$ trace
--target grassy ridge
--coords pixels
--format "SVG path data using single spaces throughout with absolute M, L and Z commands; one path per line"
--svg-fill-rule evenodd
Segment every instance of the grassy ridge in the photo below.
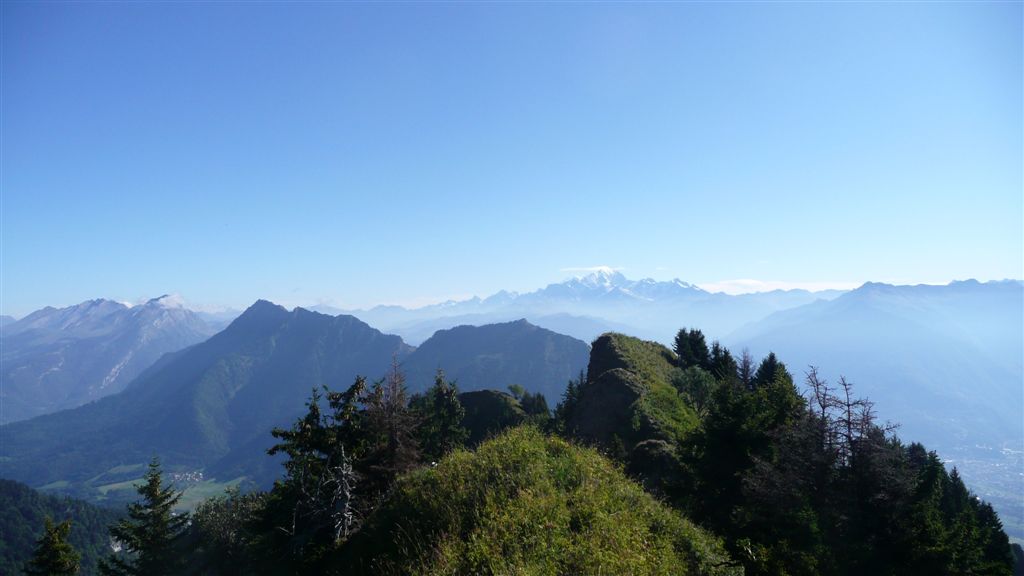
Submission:
M 359 566 L 364 573 L 471 574 L 728 574 L 728 558 L 719 540 L 652 498 L 600 454 L 545 435 L 532 428 L 520 427 L 481 445 L 476 452 L 461 450 L 444 459 L 434 468 L 421 469 L 401 479 L 391 497 L 368 520 L 362 532 L 345 547 L 342 562 Z
M 682 373 L 674 364 L 675 354 L 661 344 L 615 333 L 610 333 L 601 337 L 608 339 L 608 352 L 614 355 L 616 364 L 639 377 L 646 389 L 637 404 L 637 408 L 653 424 L 669 437 L 680 441 L 699 424 L 699 419 L 691 407 L 686 403 L 672 384 L 673 379 Z

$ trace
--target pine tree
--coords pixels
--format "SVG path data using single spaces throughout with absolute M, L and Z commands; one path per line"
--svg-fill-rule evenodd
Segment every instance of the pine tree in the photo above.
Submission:
M 586 373 L 581 369 L 577 378 L 569 380 L 566 388 L 561 399 L 556 406 L 554 411 L 553 424 L 552 428 L 559 433 L 571 436 L 572 431 L 568 429 L 568 419 L 575 409 L 579 399 L 583 385 L 586 381 Z
M 33 557 L 25 568 L 25 574 L 31 576 L 52 576 L 73 575 L 79 573 L 80 561 L 80 554 L 66 541 L 71 528 L 71 520 L 66 520 L 55 526 L 48 515 L 45 519 L 44 533 L 38 541 Z
M 267 451 L 269 455 L 286 454 L 285 477 L 276 482 L 256 523 L 258 534 L 253 548 L 259 557 L 257 561 L 267 573 L 320 573 L 325 557 L 358 528 L 360 513 L 359 506 L 369 503 L 356 493 L 364 487 L 354 469 L 356 454 L 366 444 L 362 437 L 362 414 L 357 407 L 365 392 L 365 378 L 357 377 L 353 385 L 344 393 L 325 391 L 331 411 L 328 416 L 321 412 L 322 393 L 314 387 L 307 405 L 307 413 L 295 421 L 290 429 L 275 428 L 271 434 L 280 441 Z
M 693 366 L 697 366 L 710 371 L 711 367 L 709 350 L 704 336 L 701 330 L 697 329 L 686 329 L 684 328 L 679 330 L 675 338 L 674 349 L 678 357 L 678 363 L 679 367 L 684 369 Z
M 710 371 L 716 380 L 724 382 L 736 382 L 739 378 L 739 367 L 728 349 L 722 346 L 719 342 L 715 341 L 712 346 L 710 354 Z
M 314 388 L 307 406 L 307 414 L 296 422 L 290 430 L 274 429 L 271 435 L 283 441 L 267 451 L 271 455 L 284 452 L 289 457 L 285 463 L 286 477 L 281 487 L 292 496 L 286 507 L 290 509 L 290 522 L 279 528 L 301 544 L 294 548 L 300 548 L 308 543 L 331 545 L 347 537 L 355 525 L 354 509 L 354 491 L 357 479 L 353 470 L 352 451 L 340 437 L 351 431 L 346 426 L 349 420 L 339 420 L 347 414 L 347 394 L 338 395 L 327 392 L 335 414 L 329 418 L 320 412 L 321 393 Z M 358 377 L 350 392 L 362 390 L 364 380 Z
M 368 445 L 366 455 L 359 463 L 369 492 L 384 493 L 399 475 L 412 469 L 419 464 L 420 456 L 415 434 L 419 418 L 409 407 L 404 375 L 395 360 L 386 378 L 374 384 L 365 401 L 365 429 Z
M 421 450 L 425 459 L 436 461 L 456 448 L 462 446 L 468 438 L 468 431 L 462 426 L 465 410 L 458 398 L 458 391 L 454 383 L 447 382 L 442 371 L 438 369 L 434 384 L 424 395 L 417 396 L 410 403 L 419 415 L 421 420 L 418 429 Z
M 128 517 L 110 528 L 111 537 L 122 545 L 127 556 L 112 555 L 106 560 L 100 561 L 100 572 L 106 576 L 160 576 L 178 573 L 180 558 L 174 546 L 189 521 L 187 514 L 175 514 L 173 510 L 183 494 L 169 486 L 164 486 L 159 461 L 154 457 L 144 478 L 145 482 L 137 488 L 142 500 L 128 505 Z
M 766 358 L 762 361 L 752 378 L 750 388 L 755 389 L 769 385 L 776 380 L 776 378 L 784 374 L 788 375 L 784 364 L 778 360 L 775 354 L 771 351 Z
M 520 399 L 520 404 L 525 413 L 530 416 L 537 416 L 544 420 L 550 417 L 550 410 L 546 398 L 541 392 L 533 393 L 526 392 Z

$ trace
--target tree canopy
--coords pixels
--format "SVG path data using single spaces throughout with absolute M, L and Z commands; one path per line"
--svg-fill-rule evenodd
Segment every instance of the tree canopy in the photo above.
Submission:
M 81 555 L 66 541 L 71 529 L 71 521 L 67 520 L 55 525 L 50 517 L 46 517 L 44 527 L 44 532 L 38 541 L 36 549 L 32 558 L 26 567 L 25 574 L 29 576 L 61 576 L 78 574 L 80 566 Z
M 127 508 L 128 516 L 110 528 L 110 536 L 123 550 L 119 553 L 115 553 L 100 562 L 100 572 L 106 576 L 160 576 L 177 574 L 183 565 L 180 551 L 176 549 L 177 540 L 181 537 L 188 521 L 188 514 L 175 512 L 175 507 L 183 494 L 164 484 L 159 459 L 152 458 L 142 484 L 136 489 L 141 497 L 140 501 L 129 504 Z

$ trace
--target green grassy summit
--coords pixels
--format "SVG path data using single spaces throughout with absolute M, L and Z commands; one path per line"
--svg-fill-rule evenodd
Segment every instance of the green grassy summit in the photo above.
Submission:
M 673 574 L 720 574 L 741 573 L 732 565 L 719 540 L 650 496 L 595 450 L 582 448 L 527 427 L 519 427 L 483 444 L 474 452 L 458 450 L 434 467 L 421 469 L 401 478 L 388 500 L 368 518 L 363 530 L 341 550 L 341 564 L 375 574 Z

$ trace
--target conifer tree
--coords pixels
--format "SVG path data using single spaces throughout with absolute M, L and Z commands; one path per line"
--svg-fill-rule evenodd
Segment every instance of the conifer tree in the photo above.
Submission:
M 48 515 L 45 519 L 44 532 L 38 541 L 33 557 L 25 568 L 25 574 L 31 576 L 61 576 L 78 574 L 80 565 L 80 555 L 67 541 L 71 526 L 71 521 L 67 520 L 55 525 Z
M 569 417 L 575 409 L 580 396 L 582 386 L 586 381 L 586 374 L 582 368 L 577 377 L 568 381 L 566 389 L 563 393 L 562 397 L 555 408 L 552 423 L 553 430 L 559 433 L 571 436 L 572 431 L 568 429 L 567 421 Z
M 693 366 L 697 366 L 707 370 L 711 369 L 710 355 L 706 340 L 701 330 L 697 329 L 688 329 L 684 328 L 679 330 L 675 338 L 674 346 L 674 350 L 678 357 L 679 367 L 684 369 Z
M 465 443 L 468 437 L 468 431 L 462 426 L 465 410 L 458 398 L 458 392 L 455 383 L 446 381 L 443 372 L 438 369 L 433 386 L 424 395 L 416 396 L 411 403 L 420 416 L 419 433 L 420 447 L 425 459 L 435 461 Z
M 394 360 L 390 371 L 384 379 L 375 383 L 369 393 L 365 402 L 365 431 L 368 444 L 366 454 L 360 463 L 369 492 L 384 493 L 399 475 L 412 469 L 419 464 L 420 454 L 415 435 L 418 424 L 418 417 L 409 407 L 404 375 L 399 368 L 398 363 Z
M 362 438 L 362 414 L 357 407 L 365 392 L 365 378 L 357 377 L 353 385 L 344 393 L 325 391 L 332 414 L 321 413 L 322 393 L 314 387 L 307 405 L 307 413 L 295 421 L 290 429 L 275 428 L 271 434 L 280 441 L 267 451 L 269 455 L 286 454 L 284 478 L 276 482 L 256 523 L 259 534 L 254 547 L 264 570 L 269 573 L 319 573 L 322 569 L 320 562 L 340 543 L 357 530 L 360 516 L 358 506 L 365 503 L 356 492 L 363 487 L 354 468 L 356 454 L 366 444 Z
M 550 417 L 550 410 L 545 396 L 541 392 L 533 393 L 526 392 L 520 399 L 520 404 L 522 408 L 527 415 L 540 417 L 543 419 Z
M 785 365 L 778 360 L 774 352 L 770 352 L 768 355 L 761 363 L 754 374 L 750 384 L 751 388 L 756 389 L 771 384 L 781 374 L 786 372 Z
M 729 350 L 716 341 L 712 345 L 710 356 L 710 371 L 716 380 L 724 382 L 736 382 L 739 378 L 739 367 Z
M 108 559 L 100 561 L 100 572 L 106 576 L 157 576 L 177 574 L 181 557 L 173 547 L 188 523 L 188 514 L 175 514 L 173 510 L 183 494 L 169 486 L 164 486 L 159 460 L 154 457 L 144 478 L 145 482 L 137 488 L 142 500 L 128 505 L 128 517 L 110 528 L 111 537 L 122 546 L 127 555 L 111 555 Z

